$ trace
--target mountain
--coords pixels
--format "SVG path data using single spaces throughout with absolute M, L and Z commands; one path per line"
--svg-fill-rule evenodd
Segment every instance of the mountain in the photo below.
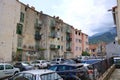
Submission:
M 107 31 L 99 33 L 96 34 L 90 37 L 89 38 L 89 43 L 91 44 L 95 44 L 101 42 L 109 43 L 115 40 L 115 38 L 117 34 L 116 29 L 116 27 L 113 27 L 111 28 Z

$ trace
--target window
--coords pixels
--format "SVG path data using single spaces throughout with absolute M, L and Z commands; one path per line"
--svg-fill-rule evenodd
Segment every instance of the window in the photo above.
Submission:
M 0 65 L 0 70 L 4 70 L 4 65 Z
M 79 38 L 79 43 L 81 43 L 81 40 Z
M 22 38 L 18 37 L 18 42 L 17 46 L 20 47 L 22 47 Z
M 61 41 L 63 41 L 63 35 L 61 38 Z
M 17 29 L 16 33 L 21 35 L 22 33 L 22 31 L 23 25 L 19 23 L 17 25 Z
M 61 46 L 61 50 L 63 51 L 63 46 Z
M 77 41 L 79 39 L 76 39 L 76 43 Z
M 78 47 L 76 47 L 76 52 L 78 49 Z
M 24 78 L 22 73 L 19 73 L 15 75 L 13 80 L 23 80 Z
M 77 31 L 75 31 L 75 34 L 77 34 Z
M 59 66 L 57 71 L 62 71 L 66 70 L 66 66 Z
M 31 80 L 35 80 L 35 76 L 31 74 L 27 73 L 25 73 L 24 76 L 26 79 Z
M 80 31 L 79 34 L 80 36 Z
M 20 14 L 20 22 L 24 22 L 24 13 L 22 11 Z
M 12 69 L 14 68 L 10 65 L 5 65 L 5 69 Z
M 80 52 L 81 51 L 81 47 L 79 47 Z
M 41 75 L 41 80 L 61 80 L 61 78 L 58 74 L 53 72 L 54 73 L 50 73 Z

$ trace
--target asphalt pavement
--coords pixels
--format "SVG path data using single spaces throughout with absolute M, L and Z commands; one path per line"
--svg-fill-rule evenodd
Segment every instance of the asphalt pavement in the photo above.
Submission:
M 120 69 L 115 69 L 114 72 L 113 72 L 108 80 L 120 80 Z

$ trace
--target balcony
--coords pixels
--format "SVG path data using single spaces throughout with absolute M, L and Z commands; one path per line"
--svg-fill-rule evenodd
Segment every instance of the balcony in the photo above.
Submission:
M 71 48 L 69 47 L 65 49 L 67 50 L 65 51 L 71 51 Z
M 56 22 L 55 21 L 51 21 L 50 26 L 52 29 L 55 29 L 56 26 Z
M 54 31 L 50 33 L 50 37 L 52 38 L 56 38 L 57 36 L 56 31 L 55 33 Z
M 57 50 L 58 48 L 58 46 L 56 45 L 51 44 L 50 47 L 51 50 Z
M 67 29 L 66 28 L 66 33 L 69 33 L 70 35 L 71 31 L 72 30 Z
M 39 29 L 40 31 L 42 24 L 35 23 L 35 25 L 34 23 L 35 29 Z
M 72 38 L 68 37 L 66 37 L 67 42 L 68 41 L 72 41 Z
M 41 36 L 40 33 L 35 33 L 35 40 L 41 40 Z

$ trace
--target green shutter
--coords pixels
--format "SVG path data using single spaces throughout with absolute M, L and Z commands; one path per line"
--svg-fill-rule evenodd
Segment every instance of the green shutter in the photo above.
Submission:
M 20 17 L 20 22 L 24 22 L 24 14 L 25 13 L 21 12 Z
M 23 25 L 18 23 L 17 26 L 17 31 L 16 31 L 18 35 L 19 33 L 21 36 L 22 33 L 22 29 Z

